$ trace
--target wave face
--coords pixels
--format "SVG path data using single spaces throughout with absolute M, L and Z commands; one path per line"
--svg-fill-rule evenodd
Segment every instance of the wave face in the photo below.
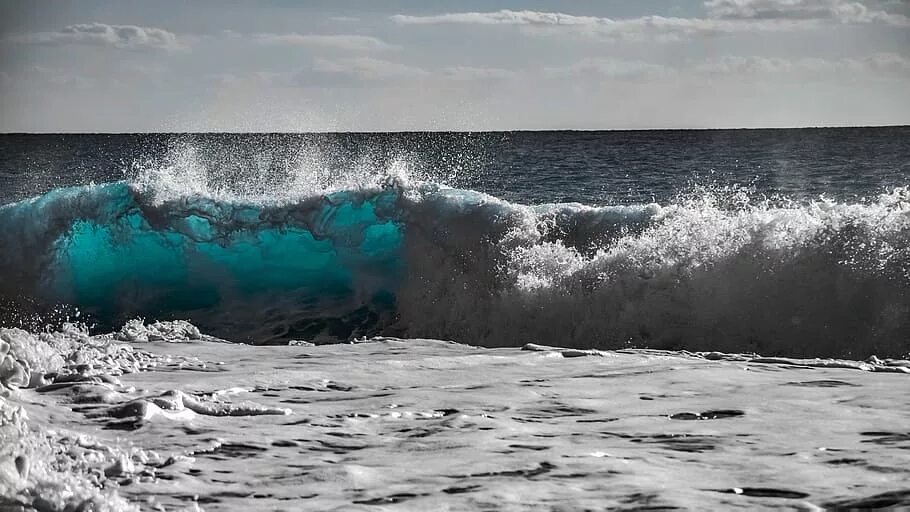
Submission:
M 0 209 L 0 222 L 5 246 L 18 248 L 3 255 L 5 267 L 11 270 L 2 286 L 7 295 L 21 289 L 44 299 L 75 305 L 107 325 L 135 316 L 159 317 L 192 316 L 216 332 L 243 340 L 265 341 L 273 338 L 327 335 L 342 339 L 379 326 L 380 316 L 392 310 L 396 288 L 401 279 L 401 232 L 394 213 L 396 191 L 364 193 L 340 192 L 281 206 L 222 201 L 197 195 L 159 202 L 123 182 L 94 186 L 59 189 L 39 198 Z
M 534 342 L 564 346 L 608 348 L 641 347 L 809 356 L 865 357 L 906 355 L 910 347 L 910 193 L 904 188 L 861 203 L 754 201 L 745 193 L 703 194 L 672 204 L 592 207 L 574 203 L 522 206 L 474 191 L 393 179 L 358 186 L 271 200 L 212 193 L 191 187 L 178 190 L 145 180 L 58 189 L 43 196 L 0 207 L 0 296 L 73 305 L 108 327 L 137 316 L 153 319 L 188 318 L 208 332 L 231 340 L 266 343 L 295 338 L 327 342 L 380 333 L 448 339 L 492 347 Z

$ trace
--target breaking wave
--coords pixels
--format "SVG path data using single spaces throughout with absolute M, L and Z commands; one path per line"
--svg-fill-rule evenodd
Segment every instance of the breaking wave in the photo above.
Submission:
M 197 176 L 150 173 L 121 182 L 57 189 L 39 197 L 0 207 L 0 294 L 9 308 L 40 304 L 72 304 L 101 326 L 110 327 L 137 316 L 157 319 L 188 318 L 208 332 L 235 341 L 270 343 L 299 338 L 327 342 L 380 333 L 448 339 L 491 347 L 533 342 L 584 348 L 642 347 L 810 356 L 906 355 L 910 346 L 910 190 L 896 189 L 875 199 L 848 204 L 821 199 L 814 201 L 755 200 L 743 192 L 693 194 L 674 203 L 595 207 L 578 204 L 518 205 L 476 191 L 455 189 L 430 182 L 410 182 L 401 174 L 305 187 L 245 188 L 245 195 L 215 190 Z

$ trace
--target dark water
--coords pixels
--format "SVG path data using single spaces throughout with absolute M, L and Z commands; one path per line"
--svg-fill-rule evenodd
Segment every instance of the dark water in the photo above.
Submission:
M 637 347 L 823 356 L 907 355 L 910 347 L 910 128 L 708 131 L 253 135 L 0 135 L 0 324 L 39 326 L 60 311 L 81 310 L 82 319 L 105 330 L 132 318 L 192 320 L 207 332 L 235 341 L 281 343 L 298 338 L 330 343 L 373 334 L 440 338 L 490 346 L 538 343 L 602 348 Z
M 889 188 L 906 185 L 910 167 L 910 127 L 828 129 L 583 132 L 431 133 L 393 134 L 250 134 L 0 135 L 0 203 L 12 202 L 60 187 L 122 179 L 138 162 L 161 161 L 176 149 L 189 144 L 201 155 L 200 161 L 228 181 L 253 169 L 260 173 L 279 172 L 305 155 L 319 152 L 321 164 L 340 173 L 360 164 L 382 172 L 395 159 L 406 161 L 411 169 L 454 186 L 482 191 L 512 201 L 528 204 L 547 202 L 579 202 L 593 205 L 667 202 L 694 185 L 710 186 L 743 185 L 761 194 L 781 194 L 794 198 L 816 197 L 822 194 L 839 200 L 876 195 Z

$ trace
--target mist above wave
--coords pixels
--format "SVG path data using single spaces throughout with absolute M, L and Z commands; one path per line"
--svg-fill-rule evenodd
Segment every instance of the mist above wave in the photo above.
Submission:
M 217 139 L 208 141 L 182 140 L 170 141 L 167 150 L 132 162 L 124 172 L 126 182 L 151 200 L 159 203 L 199 195 L 213 200 L 262 204 L 285 204 L 332 192 L 376 189 L 394 186 L 402 188 L 421 182 L 439 183 L 454 186 L 460 184 L 466 175 L 479 173 L 479 162 L 483 155 L 469 142 L 439 146 L 431 140 L 422 142 L 433 149 L 402 146 L 403 141 L 386 145 L 361 144 L 359 138 L 349 141 L 308 137 L 294 143 L 262 134 L 261 139 L 249 140 L 245 137 Z M 432 162 L 428 162 L 428 152 L 432 153 Z M 443 164 L 433 168 L 433 162 Z

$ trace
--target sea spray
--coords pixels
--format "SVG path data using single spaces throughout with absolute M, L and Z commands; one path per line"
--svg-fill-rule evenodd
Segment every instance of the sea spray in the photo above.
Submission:
M 27 296 L 77 306 L 106 327 L 140 316 L 151 319 L 190 318 L 206 331 L 232 340 L 262 343 L 290 339 L 338 341 L 379 333 L 434 337 L 494 346 L 536 342 L 588 348 L 643 347 L 853 357 L 907 354 L 910 323 L 910 212 L 907 189 L 896 189 L 873 200 L 845 204 L 828 200 L 796 202 L 738 199 L 731 208 L 709 193 L 677 203 L 594 207 L 579 204 L 517 205 L 481 193 L 387 176 L 366 186 L 271 202 L 249 197 L 208 197 L 203 189 L 163 196 L 148 185 L 123 182 L 55 190 L 47 195 L 0 208 L 3 247 L 0 288 L 5 296 Z

